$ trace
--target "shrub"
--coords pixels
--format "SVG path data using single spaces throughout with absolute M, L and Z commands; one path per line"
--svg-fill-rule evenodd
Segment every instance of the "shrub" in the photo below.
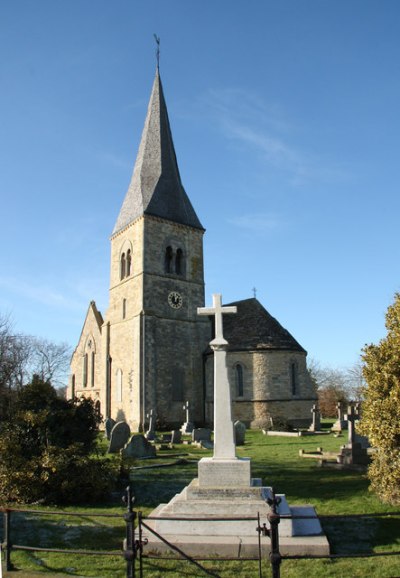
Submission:
M 367 345 L 363 350 L 363 358 L 364 364 L 363 373 L 367 384 L 363 391 L 364 399 L 362 407 L 362 417 L 358 430 L 363 434 L 368 436 L 371 443 L 376 449 L 368 474 L 371 481 L 371 487 L 382 500 L 394 504 L 400 504 L 400 346 L 400 294 L 396 294 L 394 303 L 387 309 L 386 320 L 387 336 L 377 345 Z
M 13 414 L 9 421 L 3 424 L 0 433 L 0 500 L 8 502 L 76 503 L 97 501 L 110 491 L 116 474 L 110 461 L 97 459 L 90 455 L 94 448 L 101 418 L 92 401 L 88 399 L 66 401 L 58 397 L 51 385 L 35 377 L 30 384 L 22 389 L 18 394 Z

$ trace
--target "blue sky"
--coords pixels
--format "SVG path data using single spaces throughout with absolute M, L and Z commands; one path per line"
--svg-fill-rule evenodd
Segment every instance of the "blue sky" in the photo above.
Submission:
M 384 314 L 400 284 L 398 265 L 399 246 L 400 4 L 397 0 L 250 0 L 246 2 L 227 0 L 114 0 L 5 0 L 0 7 L 0 190 L 1 202 L 0 313 L 12 315 L 15 330 L 75 345 L 91 298 L 104 313 L 107 307 L 109 276 L 109 238 L 130 180 L 155 71 L 155 32 L 161 37 L 161 73 L 183 184 L 206 231 L 205 243 L 206 303 L 211 303 L 211 293 L 220 292 L 225 302 L 252 297 L 255 286 L 259 300 L 323 366 L 344 367 L 355 363 L 364 344 L 377 341 L 385 335 Z

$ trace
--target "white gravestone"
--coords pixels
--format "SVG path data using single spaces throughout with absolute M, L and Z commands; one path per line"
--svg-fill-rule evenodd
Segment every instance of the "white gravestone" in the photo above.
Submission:
M 155 412 L 151 409 L 149 413 L 148 412 L 147 417 L 149 420 L 149 428 L 145 435 L 148 440 L 151 441 L 155 439 L 155 426 L 156 416 Z
M 231 410 L 231 394 L 226 359 L 228 343 L 223 336 L 223 314 L 235 314 L 237 310 L 236 306 L 222 307 L 221 294 L 213 294 L 213 307 L 197 308 L 198 315 L 215 316 L 215 338 L 209 343 L 214 352 L 214 450 L 212 458 L 203 458 L 199 463 L 199 486 L 215 487 L 244 486 L 250 486 L 250 460 L 238 459 L 235 452 L 235 438 Z
M 184 424 L 183 424 L 181 428 L 181 432 L 185 434 L 191 434 L 194 428 L 194 424 L 191 419 L 190 412 L 190 402 L 186 401 L 184 407 L 183 405 L 183 409 L 186 413 L 186 420 Z

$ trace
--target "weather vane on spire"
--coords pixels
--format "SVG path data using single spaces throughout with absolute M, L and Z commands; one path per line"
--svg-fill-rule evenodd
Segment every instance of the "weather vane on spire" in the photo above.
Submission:
M 253 291 L 254 298 L 256 298 L 257 294 L 257 290 L 256 287 L 253 287 L 252 291 Z
M 159 69 L 160 55 L 160 37 L 159 37 L 155 34 L 154 33 L 154 38 L 157 45 L 156 51 L 157 69 Z

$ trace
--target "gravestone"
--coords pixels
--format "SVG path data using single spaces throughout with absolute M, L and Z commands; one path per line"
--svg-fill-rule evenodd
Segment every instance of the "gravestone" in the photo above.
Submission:
M 171 435 L 171 444 L 178 444 L 182 443 L 182 432 L 179 430 L 172 430 Z
M 332 431 L 340 432 L 347 429 L 348 425 L 348 423 L 344 418 L 343 404 L 340 400 L 336 406 L 337 410 L 338 418 L 332 427 Z
M 355 426 L 356 422 L 359 418 L 359 416 L 356 410 L 357 406 L 352 402 L 348 407 L 348 412 L 344 417 L 348 423 L 348 444 L 341 446 L 341 451 L 337 459 L 338 463 L 349 466 L 354 465 L 362 465 L 364 466 L 368 464 L 370 460 L 367 450 L 356 438 Z
M 151 409 L 147 415 L 147 417 L 149 420 L 149 426 L 148 430 L 145 435 L 147 439 L 147 440 L 151 441 L 155 439 L 155 428 L 156 416 L 155 412 Z
M 115 424 L 111 431 L 108 453 L 116 453 L 122 449 L 127 442 L 130 436 L 130 429 L 128 424 L 124 421 L 120 421 Z
M 156 457 L 156 449 L 143 435 L 139 434 L 134 434 L 129 440 L 124 447 L 121 452 L 122 458 L 139 458 Z
M 189 556 L 215 557 L 217 553 L 219 558 L 236 557 L 259 556 L 260 550 L 259 537 L 253 520 L 259 516 L 262 524 L 269 528 L 267 499 L 272 497 L 272 488 L 262 487 L 260 480 L 251 480 L 251 468 L 249 458 L 236 458 L 234 427 L 231 406 L 231 391 L 226 360 L 228 344 L 223 335 L 222 316 L 226 313 L 236 313 L 236 306 L 222 307 L 220 295 L 213 295 L 213 308 L 198 308 L 199 315 L 215 315 L 215 337 L 210 343 L 214 356 L 214 441 L 213 456 L 201 459 L 198 464 L 198 476 L 168 503 L 159 505 L 150 515 L 147 522 L 151 528 L 162 536 L 163 540 L 154 535 L 149 536 L 146 550 L 158 553 L 169 551 L 175 543 Z M 279 495 L 280 501 L 276 511 L 282 516 L 279 526 L 279 543 L 284 552 L 297 553 L 329 554 L 329 545 L 324 535 L 314 509 L 310 506 L 290 508 L 284 495 Z M 262 554 L 266 556 L 271 548 L 268 540 L 261 545 Z M 290 514 L 308 517 L 299 524 L 290 518 Z M 231 520 L 233 516 L 244 519 Z
M 235 442 L 236 446 L 239 446 L 244 445 L 245 441 L 246 427 L 244 423 L 238 420 L 234 422 Z
M 317 404 L 314 404 L 311 409 L 312 415 L 312 422 L 308 430 L 312 432 L 320 431 L 320 413 Z
M 184 406 L 183 407 L 183 411 L 184 409 L 186 413 L 185 416 L 186 420 L 184 424 L 181 427 L 181 432 L 184 434 L 191 434 L 194 428 L 194 424 L 191 418 L 190 407 L 190 402 L 186 401 Z
M 105 429 L 105 436 L 107 440 L 110 440 L 111 436 L 111 433 L 112 429 L 116 423 L 111 417 L 107 417 L 104 423 Z
M 211 441 L 211 430 L 208 428 L 195 428 L 192 433 L 192 441 L 195 442 L 207 441 Z

